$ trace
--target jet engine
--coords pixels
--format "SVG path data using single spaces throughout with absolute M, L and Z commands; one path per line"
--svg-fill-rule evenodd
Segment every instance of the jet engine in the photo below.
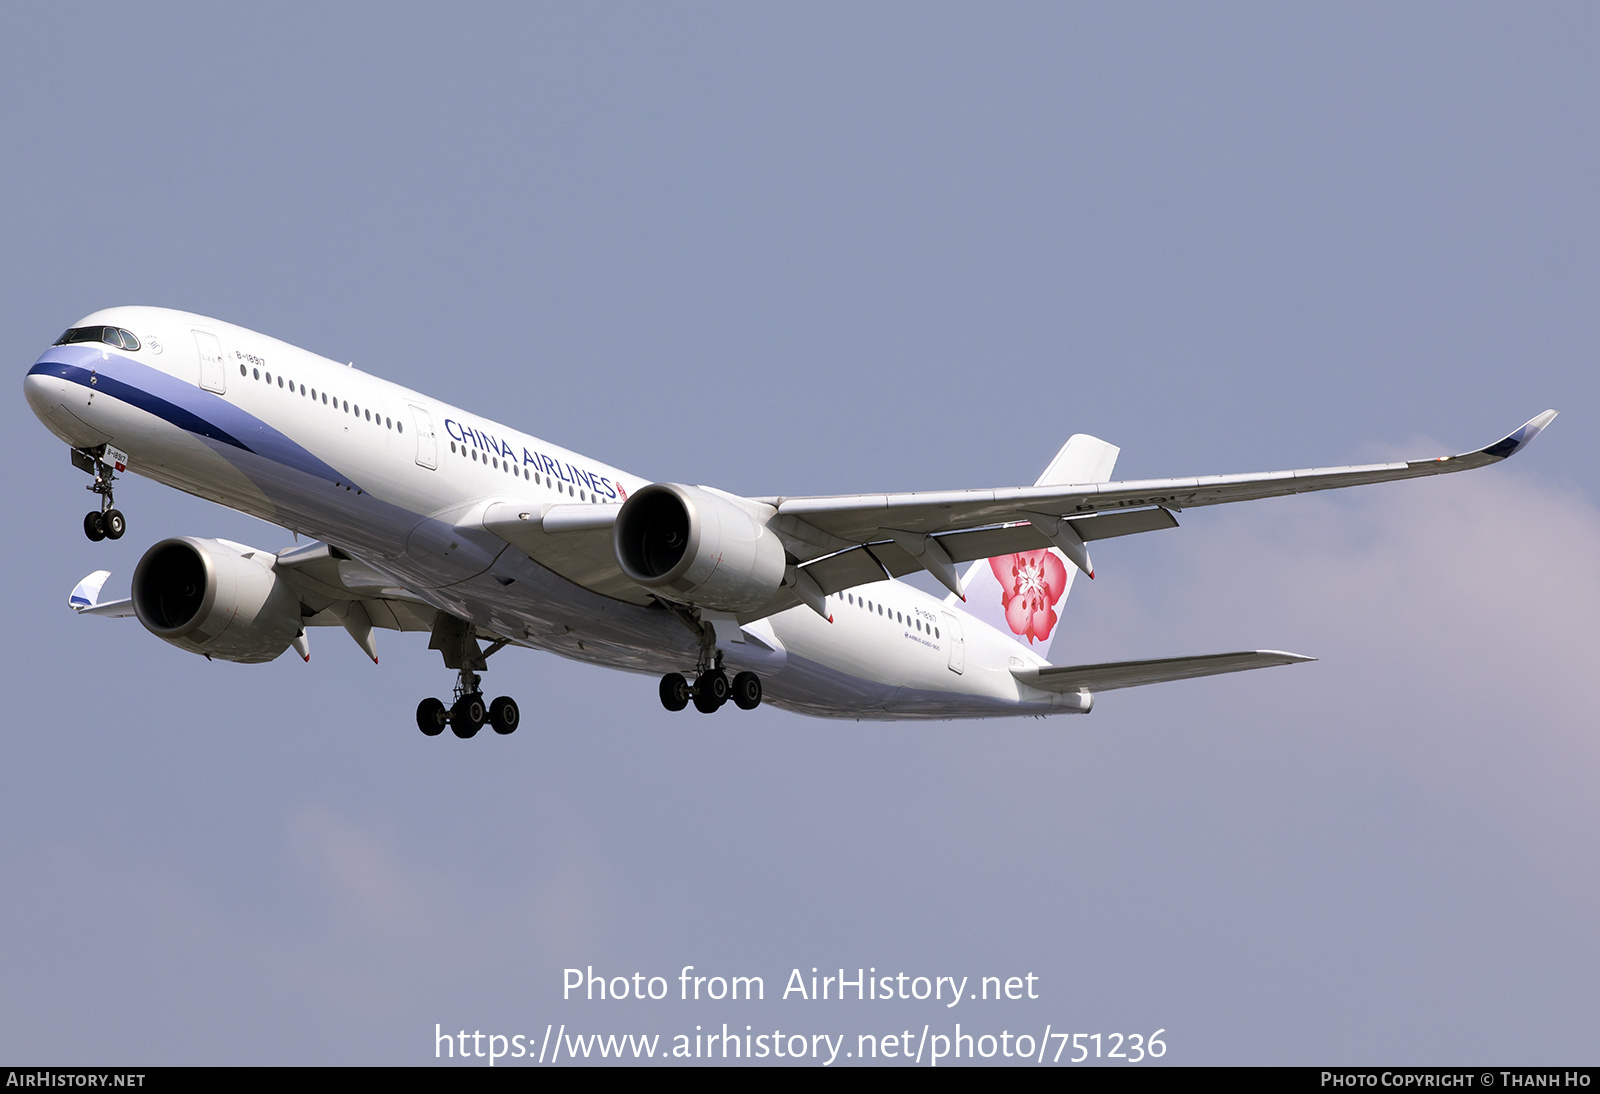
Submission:
M 138 620 L 154 635 L 182 649 L 220 659 L 243 663 L 269 662 L 279 656 L 302 630 L 299 599 L 273 571 L 274 555 L 224 540 L 184 537 L 164 540 L 151 547 L 138 562 L 132 581 L 132 601 Z
M 640 488 L 620 508 L 613 529 L 614 550 L 620 567 L 627 576 L 645 588 L 658 589 L 670 599 L 729 613 L 755 610 L 768 603 L 783 583 L 787 559 L 781 542 L 762 520 L 735 501 L 699 487 L 659 483 Z

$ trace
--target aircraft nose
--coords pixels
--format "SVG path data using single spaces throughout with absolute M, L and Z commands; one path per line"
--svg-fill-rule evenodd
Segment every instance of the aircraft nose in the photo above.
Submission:
M 30 408 L 46 428 L 59 439 L 75 447 L 86 447 L 105 441 L 106 437 L 78 415 L 84 412 L 86 402 L 82 387 L 65 374 L 69 369 L 59 363 L 41 359 L 24 378 L 24 394 Z
M 42 420 L 47 420 L 48 416 L 62 407 L 68 382 L 58 375 L 53 375 L 42 363 L 36 366 L 24 377 L 24 395 L 31 409 Z

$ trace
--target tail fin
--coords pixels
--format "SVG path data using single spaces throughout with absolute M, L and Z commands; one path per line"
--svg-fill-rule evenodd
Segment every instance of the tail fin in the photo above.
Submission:
M 1049 548 L 979 560 L 970 565 L 960 581 L 966 598 L 966 612 L 1029 645 L 1048 645 L 1059 623 L 1058 611 L 1068 594 L 1078 570 L 1059 549 Z M 1069 438 L 1036 482 L 1036 486 L 1093 484 L 1109 482 L 1120 448 L 1086 434 L 1076 434 Z M 960 603 L 953 593 L 946 601 Z

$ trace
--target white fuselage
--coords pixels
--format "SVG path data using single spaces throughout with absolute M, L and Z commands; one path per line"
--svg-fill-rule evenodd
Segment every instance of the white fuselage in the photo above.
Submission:
M 520 431 L 258 333 L 185 312 L 126 306 L 95 313 L 78 325 L 106 324 L 134 330 L 143 344 L 135 351 L 88 343 L 51 347 L 26 377 L 25 392 L 32 409 L 55 435 L 77 448 L 107 443 L 129 454 L 129 470 L 343 549 L 433 606 L 522 645 L 617 668 L 655 674 L 692 669 L 699 645 L 696 635 L 670 611 L 603 596 L 536 563 L 474 521 L 492 503 L 509 501 L 532 509 L 552 503 L 618 504 L 649 481 Z M 808 714 L 854 718 L 959 717 L 1060 713 L 1075 709 L 1062 696 L 1020 684 L 1010 670 L 1046 663 L 1040 655 L 959 608 L 902 582 L 886 580 L 826 598 L 830 620 L 800 606 L 745 626 L 748 640 L 723 646 L 728 667 L 758 672 L 769 703 Z

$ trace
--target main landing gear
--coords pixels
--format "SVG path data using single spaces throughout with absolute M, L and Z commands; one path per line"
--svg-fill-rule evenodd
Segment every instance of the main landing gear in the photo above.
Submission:
M 681 673 L 669 673 L 660 678 L 659 693 L 662 704 L 668 711 L 682 711 L 692 702 L 699 712 L 709 714 L 718 710 L 731 698 L 740 709 L 752 710 L 760 704 L 762 697 L 762 685 L 759 677 L 754 672 L 742 671 L 735 675 L 730 683 L 728 676 L 719 665 L 700 674 L 692 686 Z
M 424 735 L 439 736 L 447 725 L 458 738 L 472 738 L 486 723 L 502 736 L 512 734 L 520 723 L 520 711 L 515 700 L 507 696 L 501 696 L 486 704 L 480 688 L 481 680 L 478 672 L 486 670 L 486 659 L 508 643 L 503 639 L 493 642 L 487 650 L 479 650 L 474 625 L 440 612 L 429 647 L 441 650 L 447 668 L 457 668 L 458 676 L 452 704 L 448 707 L 439 699 L 431 697 L 422 700 L 417 709 L 417 725 Z
M 514 699 L 504 695 L 487 704 L 478 688 L 477 674 L 463 673 L 465 680 L 458 682 L 455 701 L 448 709 L 441 700 L 431 697 L 423 699 L 417 709 L 417 721 L 420 731 L 429 736 L 439 736 L 447 725 L 458 738 L 472 738 L 486 723 L 502 736 L 514 732 L 520 723 L 520 711 Z M 471 687 L 471 691 L 463 691 L 462 687 Z
M 107 446 L 100 445 L 89 448 L 72 450 L 72 461 L 75 466 L 94 476 L 94 482 L 85 488 L 100 496 L 100 510 L 87 513 L 83 523 L 85 535 L 92 541 L 121 539 L 126 529 L 126 522 L 122 513 L 114 507 L 113 486 L 116 471 L 107 460 Z
M 691 685 L 684 675 L 675 672 L 664 675 L 659 683 L 659 697 L 665 709 L 676 712 L 685 709 L 691 702 L 700 713 L 710 714 L 716 712 L 731 698 L 740 709 L 751 710 L 760 705 L 763 693 L 761 680 L 754 672 L 740 671 L 730 680 L 723 667 L 723 652 L 718 648 L 714 626 L 709 622 L 694 616 L 681 606 L 663 602 L 687 626 L 699 635 L 699 644 L 695 682 Z

